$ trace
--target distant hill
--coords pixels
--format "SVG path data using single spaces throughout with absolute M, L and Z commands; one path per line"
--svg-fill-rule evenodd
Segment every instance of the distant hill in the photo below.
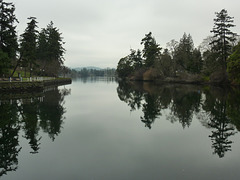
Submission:
M 92 66 L 89 66 L 85 67 L 81 67 L 73 68 L 74 70 L 79 71 L 80 71 L 85 68 L 88 70 L 92 70 L 90 69 L 97 70 L 102 70 L 102 68 Z

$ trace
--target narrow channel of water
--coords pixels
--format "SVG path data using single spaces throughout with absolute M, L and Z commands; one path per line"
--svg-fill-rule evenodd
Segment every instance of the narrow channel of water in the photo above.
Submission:
M 236 89 L 226 89 L 205 86 L 179 85 L 168 85 L 156 86 L 150 83 L 118 83 L 111 79 L 76 79 L 69 85 L 46 89 L 44 93 L 14 94 L 0 94 L 0 173 L 1 179 L 8 180 L 16 179 L 21 180 L 32 179 L 36 180 L 49 179 L 53 180 L 80 179 L 101 179 L 105 180 L 142 179 L 181 179 L 186 180 L 199 179 L 239 179 L 240 155 L 240 91 Z

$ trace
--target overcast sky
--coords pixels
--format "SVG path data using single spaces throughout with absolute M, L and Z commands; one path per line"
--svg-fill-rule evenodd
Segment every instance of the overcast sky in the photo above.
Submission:
M 65 65 L 69 67 L 94 66 L 103 67 L 116 67 L 120 58 L 124 57 L 130 53 L 130 48 L 135 49 L 142 49 L 141 40 L 145 35 L 151 31 L 157 42 L 162 47 L 166 47 L 166 43 L 173 39 L 178 41 L 185 32 L 191 34 L 196 47 L 210 34 L 214 24 L 215 12 L 220 12 L 224 7 L 230 16 L 234 17 L 234 23 L 236 26 L 232 31 L 240 34 L 240 15 L 239 10 L 240 4 L 240 0 L 145 0 L 53 0 L 41 0 L 37 1 L 29 0 L 5 0 L 5 2 L 14 2 L 16 9 L 15 13 L 19 21 L 17 29 L 19 34 L 22 34 L 28 21 L 27 18 L 33 16 L 37 18 L 39 29 L 45 28 L 50 21 L 53 21 L 55 27 L 59 29 L 66 43 L 63 47 L 66 49 L 65 60 Z

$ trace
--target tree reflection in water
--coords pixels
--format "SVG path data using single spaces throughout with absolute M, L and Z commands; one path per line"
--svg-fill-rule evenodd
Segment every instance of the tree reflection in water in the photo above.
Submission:
M 232 121 L 231 116 L 228 111 L 232 109 L 233 105 L 230 101 L 229 97 L 234 95 L 236 93 L 230 89 L 217 89 L 215 88 L 210 91 L 206 91 L 205 94 L 206 99 L 203 103 L 202 109 L 209 113 L 208 119 L 207 124 L 208 122 L 208 126 L 212 128 L 212 133 L 209 137 L 211 138 L 212 142 L 212 146 L 214 149 L 214 154 L 218 154 L 220 158 L 224 157 L 226 151 L 231 151 L 231 145 L 233 142 L 228 139 L 228 138 L 236 133 L 235 127 L 233 125 L 234 121 Z M 236 100 L 239 96 L 235 96 Z
M 140 118 L 143 123 L 151 130 L 153 124 L 156 119 L 160 118 L 163 110 L 171 110 L 167 117 L 172 123 L 179 122 L 183 128 L 190 126 L 194 116 L 195 115 L 205 127 L 212 129 L 210 136 L 212 143 L 213 153 L 218 155 L 220 158 L 224 157 L 225 153 L 231 150 L 231 145 L 233 142 L 228 138 L 235 134 L 240 128 L 240 93 L 239 89 L 231 89 L 211 87 L 205 86 L 207 87 L 192 85 L 182 85 L 178 84 L 172 85 L 165 85 L 157 86 L 152 83 L 140 83 L 134 82 L 128 83 L 120 81 L 117 90 L 119 98 L 130 106 L 130 112 L 140 108 L 144 114 Z
M 40 148 L 40 144 L 41 136 L 39 136 L 39 132 L 41 129 L 46 133 L 48 133 L 49 137 L 53 140 L 61 131 L 62 126 L 64 118 L 64 113 L 67 111 L 64 107 L 64 97 L 70 94 L 71 90 L 65 88 L 60 90 L 57 88 L 53 88 L 45 93 L 31 94 L 26 94 L 14 95 L 14 96 L 10 94 L 2 96 L 0 100 L 0 176 L 7 173 L 9 171 L 13 171 L 17 170 L 18 164 L 18 155 L 21 149 L 19 142 L 19 132 L 22 130 L 24 133 L 24 138 L 27 139 L 32 150 L 33 151 L 29 152 L 34 154 L 38 152 Z M 15 99 L 12 98 L 15 96 Z
M 0 176 L 7 173 L 9 171 L 14 171 L 17 169 L 18 165 L 18 153 L 20 152 L 21 148 L 19 145 L 19 134 L 20 126 L 18 122 L 18 113 L 16 104 L 7 104 L 5 105 L 0 105 Z

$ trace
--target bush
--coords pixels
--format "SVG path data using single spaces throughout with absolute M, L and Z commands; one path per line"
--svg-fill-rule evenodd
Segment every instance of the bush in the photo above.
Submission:
M 240 41 L 237 46 L 234 48 L 234 52 L 230 55 L 227 61 L 227 70 L 229 77 L 229 78 L 232 82 L 239 83 L 240 83 Z

